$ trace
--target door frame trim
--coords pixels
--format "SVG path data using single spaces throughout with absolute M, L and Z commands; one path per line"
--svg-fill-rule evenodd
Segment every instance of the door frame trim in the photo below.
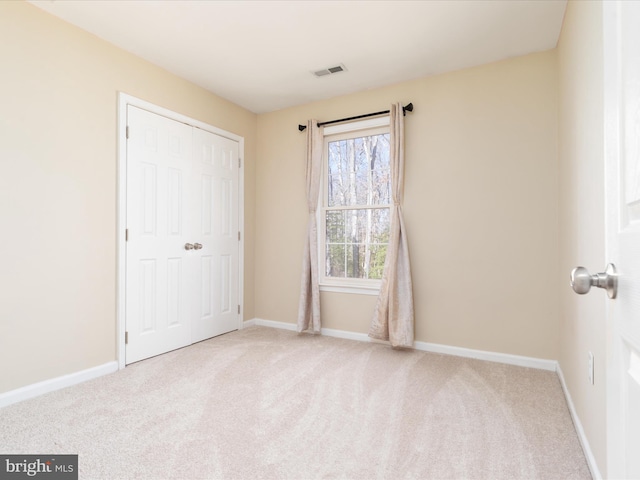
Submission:
M 116 356 L 119 370 L 125 368 L 126 352 L 125 341 L 126 319 L 125 303 L 126 293 L 126 244 L 125 240 L 126 222 L 126 171 L 126 147 L 127 107 L 131 105 L 165 117 L 215 134 L 238 142 L 239 146 L 238 155 L 241 160 L 239 168 L 238 187 L 238 226 L 240 233 L 238 267 L 238 300 L 241 312 L 238 317 L 238 329 L 242 329 L 244 310 L 244 237 L 244 137 L 232 133 L 211 125 L 132 96 L 122 92 L 118 92 L 117 124 L 117 184 L 116 241 L 117 272 L 116 301 Z

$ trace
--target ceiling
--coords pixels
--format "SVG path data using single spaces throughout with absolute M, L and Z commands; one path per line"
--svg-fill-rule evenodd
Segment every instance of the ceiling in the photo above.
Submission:
M 32 4 L 255 113 L 262 113 L 333 97 L 554 48 L 561 30 L 567 0 L 434 0 L 412 1 L 394 0 L 314 1 L 130 0 L 31 0 Z M 343 63 L 347 71 L 318 78 L 311 73 Z

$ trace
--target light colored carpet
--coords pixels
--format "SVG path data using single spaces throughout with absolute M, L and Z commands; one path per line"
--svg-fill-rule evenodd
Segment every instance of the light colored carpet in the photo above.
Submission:
M 0 452 L 30 454 L 79 453 L 80 479 L 308 479 L 331 478 L 358 479 L 591 479 L 557 376 L 550 372 L 414 351 L 396 351 L 385 345 L 306 335 L 263 327 L 251 327 L 132 365 L 115 374 L 0 409 Z

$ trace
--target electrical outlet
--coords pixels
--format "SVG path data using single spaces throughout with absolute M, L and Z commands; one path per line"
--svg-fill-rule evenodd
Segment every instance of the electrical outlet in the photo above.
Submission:
M 588 353 L 588 376 L 590 384 L 594 385 L 594 356 L 593 354 L 590 350 Z

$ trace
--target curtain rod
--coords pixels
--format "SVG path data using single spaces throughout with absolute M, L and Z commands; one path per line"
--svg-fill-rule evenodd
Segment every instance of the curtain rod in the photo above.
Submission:
M 334 120 L 323 122 L 318 123 L 318 126 L 322 126 L 337 123 L 353 120 L 375 116 L 386 114 L 390 113 L 390 110 L 381 111 L 372 113 L 355 116 Z M 412 112 L 414 107 L 412 103 L 408 103 L 410 104 L 403 106 L 403 115 L 406 115 L 406 111 Z M 305 125 L 297 125 L 300 132 L 304 131 L 308 127 Z

